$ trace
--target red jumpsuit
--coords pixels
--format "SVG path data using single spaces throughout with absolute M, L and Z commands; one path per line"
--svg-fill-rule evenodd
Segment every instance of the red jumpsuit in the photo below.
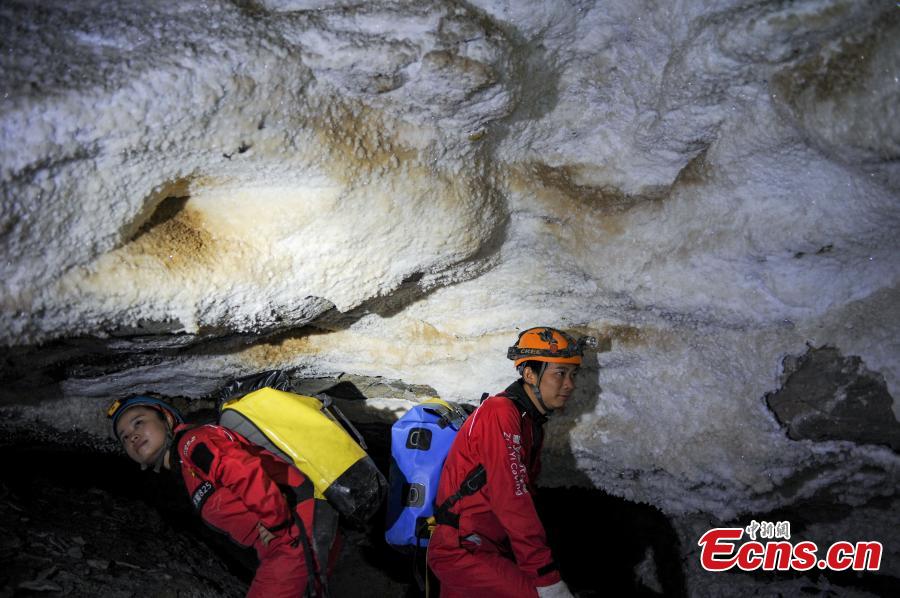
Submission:
M 317 568 L 314 551 L 310 549 L 314 509 L 313 485 L 298 469 L 232 431 L 212 424 L 198 427 L 183 425 L 176 427 L 171 465 L 178 463 L 194 507 L 208 525 L 226 534 L 239 545 L 256 548 L 259 564 L 247 597 L 303 597 L 310 579 L 310 567 Z M 267 546 L 259 539 L 258 523 L 273 532 L 275 537 Z M 296 502 L 295 510 L 306 530 L 300 530 L 287 499 Z M 308 541 L 304 542 L 301 533 L 307 534 Z
M 428 564 L 440 581 L 442 597 L 490 598 L 538 596 L 535 587 L 552 585 L 560 580 L 559 572 L 550 550 L 532 498 L 533 482 L 540 470 L 539 455 L 542 443 L 542 425 L 546 420 L 526 396 L 521 381 L 517 381 L 499 395 L 488 398 L 466 421 L 454 440 L 443 468 L 435 503 L 439 505 L 459 490 L 465 477 L 481 463 L 487 472 L 487 482 L 478 492 L 460 499 L 449 511 L 459 515 L 459 529 L 445 523 L 437 525 L 428 545 Z

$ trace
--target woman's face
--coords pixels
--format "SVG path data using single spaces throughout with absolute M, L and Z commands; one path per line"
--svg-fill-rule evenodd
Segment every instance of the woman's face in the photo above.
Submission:
M 117 423 L 116 431 L 127 454 L 131 459 L 144 466 L 149 466 L 153 465 L 161 450 L 165 447 L 168 429 L 167 421 L 158 410 L 144 406 L 136 406 L 130 408 L 122 415 Z

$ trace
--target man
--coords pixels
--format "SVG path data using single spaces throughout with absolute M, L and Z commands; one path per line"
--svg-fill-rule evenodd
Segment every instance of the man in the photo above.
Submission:
M 248 594 L 252 598 L 286 597 L 297 598 L 322 592 L 315 555 L 309 538 L 313 525 L 313 485 L 298 469 L 232 431 L 217 425 L 187 426 L 178 410 L 163 401 L 148 396 L 136 396 L 113 403 L 108 412 L 114 433 L 130 458 L 145 468 L 173 470 L 184 483 L 195 509 L 210 527 L 225 533 L 239 545 L 256 548 L 260 563 Z
M 523 331 L 507 353 L 522 377 L 500 394 L 486 399 L 466 421 L 455 438 L 444 465 L 437 493 L 435 517 L 437 523 L 428 547 L 428 564 L 441 582 L 441 597 L 446 598 L 556 597 L 563 598 L 572 596 L 559 573 L 533 502 L 534 482 L 540 470 L 540 451 L 543 439 L 543 425 L 554 410 L 562 408 L 571 397 L 585 345 L 595 345 L 594 338 L 583 338 L 576 342 L 571 336 L 555 328 L 537 327 Z

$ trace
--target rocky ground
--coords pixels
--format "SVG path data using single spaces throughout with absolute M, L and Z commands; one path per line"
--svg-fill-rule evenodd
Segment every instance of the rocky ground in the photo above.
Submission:
M 207 544 L 190 541 L 196 527 L 186 522 L 181 510 L 156 507 L 168 503 L 164 494 L 155 492 L 146 498 L 138 497 L 142 485 L 112 466 L 117 459 L 93 458 L 87 461 L 77 454 L 62 455 L 40 449 L 5 451 L 0 499 L 0 559 L 3 563 L 0 579 L 0 596 L 54 595 L 77 596 L 156 596 L 160 597 L 243 596 L 247 583 Z
M 0 564 L 0 596 L 148 596 L 155 597 L 244 596 L 255 564 L 253 555 L 234 546 L 204 526 L 192 512 L 180 489 L 151 472 L 142 472 L 121 455 L 21 438 L 6 439 L 16 441 L 0 447 Z M 678 562 L 677 541 L 664 516 L 650 507 L 634 505 L 587 490 L 547 490 L 541 503 L 549 533 L 567 580 L 582 598 L 598 597 L 605 588 L 620 588 L 632 595 L 683 595 L 685 590 Z M 416 598 L 424 595 L 413 581 L 412 560 L 384 544 L 377 515 L 368 530 L 346 530 L 343 550 L 330 585 L 331 596 L 373 596 Z M 375 438 L 373 453 L 380 466 L 386 456 Z M 578 525 L 572 525 L 572 512 L 581 512 Z M 374 434 L 363 426 L 367 437 Z
M 141 472 L 120 456 L 49 447 L 45 445 L 3 446 L 0 492 L 0 596 L 85 596 L 182 598 L 208 596 L 244 596 L 256 561 L 252 553 L 235 547 L 207 528 L 194 516 L 181 490 L 150 472 Z M 403 560 L 397 554 L 378 557 L 366 532 L 349 530 L 332 585 L 333 596 L 404 596 L 409 585 Z
M 89 446 L 73 435 L 68 444 L 60 437 L 38 439 L 5 434 L 0 451 L 0 598 L 24 596 L 75 596 L 156 597 L 243 596 L 253 575 L 254 557 L 204 526 L 194 515 L 180 488 L 151 472 L 142 472 L 123 456 Z M 618 499 L 598 490 L 542 488 L 537 504 L 564 577 L 579 598 L 603 596 L 721 596 L 723 578 L 702 574 L 685 577 L 690 565 L 671 521 L 655 508 Z M 376 515 L 366 530 L 345 530 L 344 546 L 330 585 L 332 597 L 423 598 L 414 581 L 412 561 L 384 544 L 380 525 L 383 515 Z M 736 574 L 729 578 L 738 595 L 776 595 L 779 589 L 823 596 L 895 596 L 897 579 L 886 575 L 839 573 L 804 575 L 782 572 L 775 574 Z M 360 424 L 376 463 L 384 469 L 387 458 L 384 430 L 377 426 Z M 801 532 L 802 513 L 768 513 L 761 519 L 794 521 Z M 821 520 L 821 507 L 813 507 L 812 522 Z

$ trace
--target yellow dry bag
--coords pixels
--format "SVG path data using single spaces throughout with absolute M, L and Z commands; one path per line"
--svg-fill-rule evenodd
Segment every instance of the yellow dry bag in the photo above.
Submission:
M 223 402 L 220 406 L 219 424 L 237 432 L 255 444 L 263 447 L 295 465 L 313 482 L 317 498 L 323 497 L 339 512 L 354 523 L 362 523 L 376 512 L 385 496 L 387 485 L 384 477 L 364 450 L 348 433 L 323 402 L 318 399 L 268 387 L 264 387 Z

